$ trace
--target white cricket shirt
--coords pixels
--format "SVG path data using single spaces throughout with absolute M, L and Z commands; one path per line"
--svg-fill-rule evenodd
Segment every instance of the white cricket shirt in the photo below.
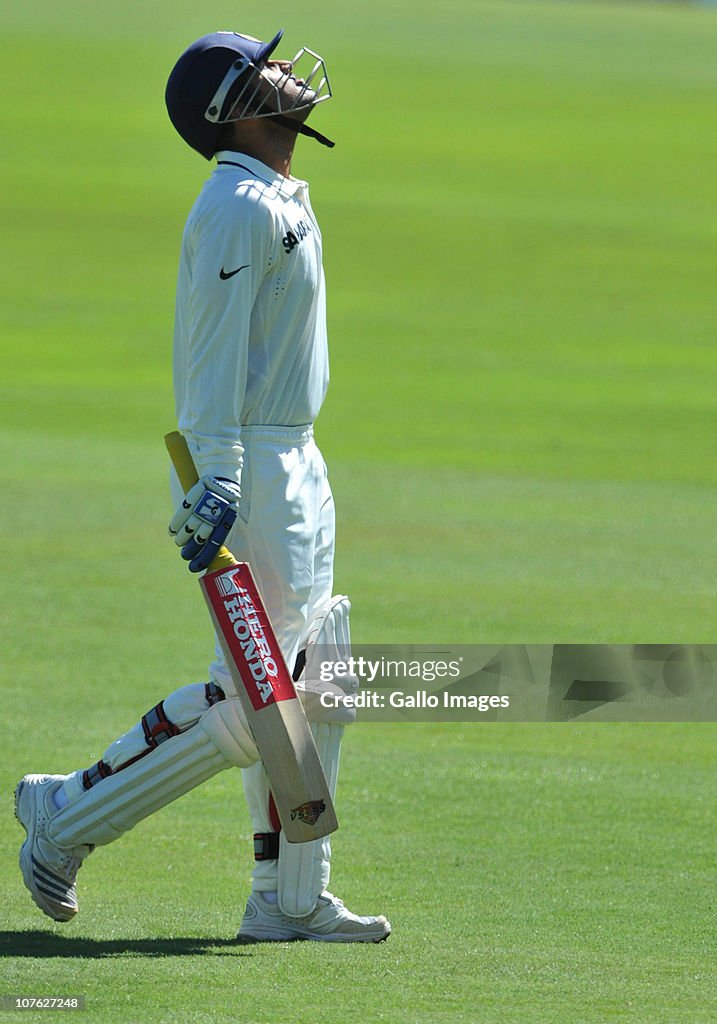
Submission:
M 222 151 L 217 154 L 217 166 L 200 193 L 190 213 L 183 234 L 177 287 L 173 364 L 176 411 L 179 428 L 186 435 L 200 476 L 213 475 L 240 481 L 243 455 L 242 427 L 246 425 L 298 426 L 313 423 L 323 402 L 329 377 L 321 235 L 310 204 L 307 183 L 291 177 L 287 179 L 257 160 L 236 152 Z

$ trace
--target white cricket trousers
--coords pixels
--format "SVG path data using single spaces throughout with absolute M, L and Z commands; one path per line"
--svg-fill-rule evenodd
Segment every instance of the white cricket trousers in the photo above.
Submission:
M 312 426 L 296 428 L 255 426 L 242 428 L 242 442 L 245 447 L 238 518 L 228 538 L 227 545 L 238 560 L 249 562 L 290 673 L 305 637 L 306 626 L 318 609 L 332 597 L 335 530 L 334 504 L 328 481 L 325 463 L 314 440 Z M 220 684 L 229 678 L 221 649 L 217 643 L 216 658 L 211 667 L 212 678 Z
M 244 426 L 241 435 L 245 450 L 238 518 L 226 542 L 235 557 L 250 564 L 270 620 L 290 672 L 305 638 L 305 627 L 318 609 L 332 597 L 335 532 L 334 504 L 323 458 L 314 440 L 312 425 L 298 427 L 270 426 Z M 210 668 L 211 678 L 221 686 L 230 679 L 218 640 L 215 646 L 215 658 Z M 172 495 L 176 508 L 185 494 L 172 473 Z

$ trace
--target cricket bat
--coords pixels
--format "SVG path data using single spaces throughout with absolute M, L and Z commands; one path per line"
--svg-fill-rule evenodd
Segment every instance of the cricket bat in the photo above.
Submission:
M 199 582 L 235 688 L 235 694 L 240 700 L 265 769 L 285 837 L 291 843 L 307 842 L 336 831 L 338 824 L 328 785 L 308 721 L 270 623 L 249 565 L 238 560 L 223 546 Z M 184 436 L 176 431 L 165 435 L 165 443 L 185 494 L 197 482 L 198 476 Z

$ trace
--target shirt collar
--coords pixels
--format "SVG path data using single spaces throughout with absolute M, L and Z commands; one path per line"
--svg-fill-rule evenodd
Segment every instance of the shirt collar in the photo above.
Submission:
M 297 192 L 306 191 L 308 183 L 292 176 L 286 177 L 271 168 L 262 162 L 239 151 L 221 150 L 215 154 L 218 165 L 224 163 L 232 165 L 239 165 L 245 168 L 258 179 L 275 188 L 285 197 L 294 196 Z

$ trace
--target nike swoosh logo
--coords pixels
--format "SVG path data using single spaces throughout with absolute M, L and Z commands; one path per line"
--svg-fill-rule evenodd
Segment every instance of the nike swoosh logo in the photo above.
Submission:
M 229 272 L 225 272 L 223 266 L 220 271 L 219 276 L 221 280 L 227 280 L 238 274 L 241 270 L 246 269 L 249 265 L 243 265 L 234 270 Z

